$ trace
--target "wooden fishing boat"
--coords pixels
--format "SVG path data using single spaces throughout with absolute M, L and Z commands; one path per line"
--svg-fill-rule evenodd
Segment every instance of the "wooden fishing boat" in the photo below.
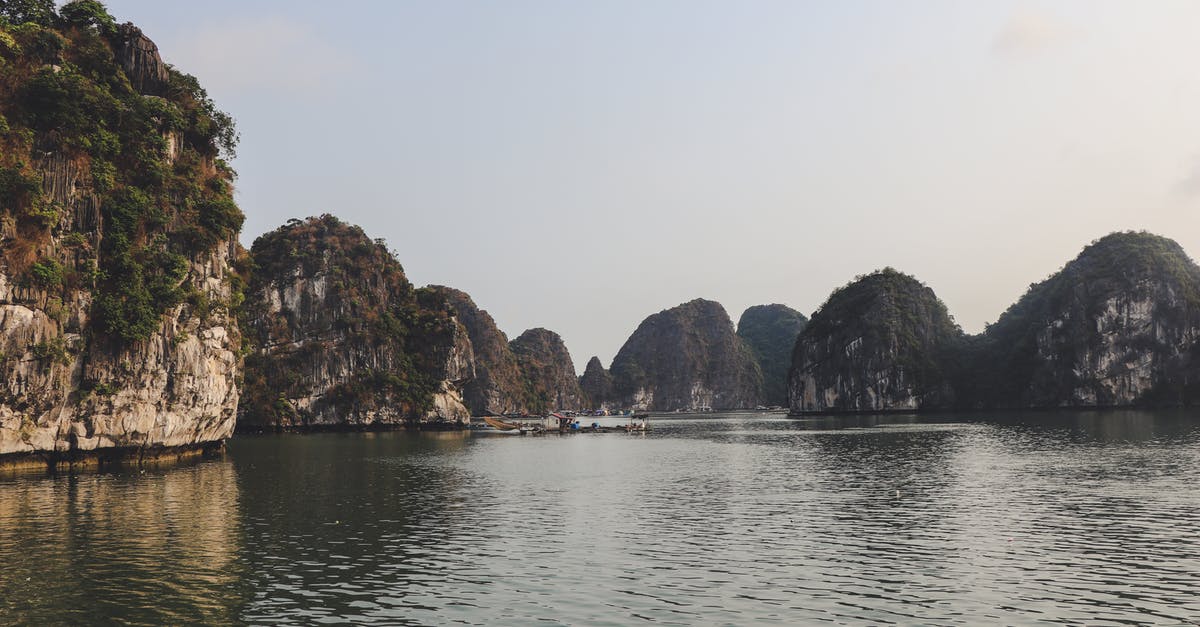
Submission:
M 489 426 L 502 431 L 508 431 L 521 429 L 521 424 L 506 422 L 498 418 L 490 416 L 484 416 L 483 419 Z

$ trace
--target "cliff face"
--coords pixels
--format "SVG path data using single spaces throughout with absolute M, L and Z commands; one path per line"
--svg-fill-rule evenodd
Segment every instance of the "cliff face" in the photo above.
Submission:
M 1175 241 L 1145 233 L 1114 233 L 1091 244 L 1055 275 L 1036 285 L 987 329 L 974 356 L 970 394 L 976 405 L 1037 407 L 1126 405 L 1142 403 L 1187 403 L 1200 401 L 1200 270 Z
M 947 357 L 958 345 L 962 334 L 934 292 L 913 278 L 889 268 L 860 278 L 833 293 L 800 334 L 794 348 L 789 383 L 790 407 L 793 413 L 812 412 L 911 410 L 945 406 L 953 402 L 953 391 L 943 366 Z
M 520 368 L 525 390 L 525 404 L 531 413 L 544 413 L 557 410 L 575 410 L 583 407 L 583 396 L 570 354 L 559 335 L 546 329 L 537 328 L 526 331 L 509 343 Z
M 613 382 L 610 373 L 604 369 L 598 357 L 593 356 L 586 365 L 584 374 L 580 378 L 580 387 L 584 397 L 586 408 L 595 409 L 608 408 L 613 396 Z
M 666 411 L 704 407 L 727 409 L 754 407 L 761 402 L 760 395 L 762 376 L 750 350 L 735 333 L 729 316 L 719 303 L 698 299 L 645 318 L 614 358 L 611 370 L 617 405 L 642 410 Z
M 228 117 L 216 110 L 193 79 L 165 68 L 153 43 L 139 32 L 122 39 L 110 16 L 71 14 L 67 5 L 61 18 L 48 12 L 38 21 L 0 28 L 0 453 L 74 453 L 117 449 L 146 451 L 215 443 L 232 434 L 238 400 L 239 330 L 231 311 L 241 300 L 241 284 L 230 268 L 238 253 L 235 237 L 243 219 L 230 194 L 232 174 L 218 157 L 222 148 L 231 150 L 234 134 Z M 117 62 L 136 55 L 136 65 Z
M 254 268 L 243 319 L 252 350 L 246 361 L 246 392 L 240 419 L 245 427 L 308 427 L 462 421 L 470 417 L 461 396 L 462 386 L 474 376 L 474 359 L 469 337 L 444 299 L 433 290 L 413 290 L 401 267 L 382 243 L 368 238 L 361 230 L 327 215 L 302 221 L 296 220 L 256 240 L 251 251 Z
M 526 412 L 531 410 L 525 405 L 525 387 L 518 364 L 507 338 L 487 311 L 479 309 L 468 294 L 459 290 L 441 286 L 430 286 L 454 308 L 458 319 L 466 329 L 474 351 L 475 361 L 475 378 L 467 382 L 463 393 L 466 404 L 472 415 L 479 416 L 495 412 Z
M 781 304 L 751 306 L 742 315 L 737 326 L 737 335 L 743 339 L 752 352 L 763 374 L 762 398 L 766 404 L 784 406 L 788 403 L 787 386 L 792 354 L 797 338 L 808 323 L 808 319 L 801 313 Z

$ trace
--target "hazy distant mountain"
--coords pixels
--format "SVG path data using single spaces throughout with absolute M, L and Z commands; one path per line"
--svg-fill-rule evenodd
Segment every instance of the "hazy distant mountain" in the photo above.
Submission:
M 753 407 L 761 402 L 762 375 L 752 353 L 743 340 L 735 334 L 731 320 L 720 303 L 698 299 L 650 316 L 641 323 L 614 358 L 611 370 L 617 404 L 621 406 L 659 411 L 705 407 L 724 409 Z
M 569 351 L 558 334 L 543 328 L 534 328 L 526 331 L 509 343 L 519 366 L 525 390 L 524 401 L 530 412 L 543 413 L 558 410 L 577 410 L 583 408 L 584 399 Z
M 606 408 L 613 399 L 613 386 L 611 374 L 604 369 L 598 357 L 593 356 L 586 365 L 584 374 L 580 378 L 580 386 L 585 398 L 585 403 L 588 409 Z
M 765 404 L 784 406 L 788 403 L 787 386 L 792 354 L 797 337 L 807 324 L 808 319 L 799 312 L 781 304 L 753 306 L 744 311 L 737 325 L 737 335 L 743 339 L 754 354 L 763 376 L 762 398 Z
M 457 312 L 458 319 L 466 328 L 471 340 L 475 359 L 475 378 L 464 385 L 464 399 L 473 416 L 480 416 L 492 412 L 520 412 L 529 410 L 525 403 L 525 385 L 515 356 L 504 333 L 497 326 L 493 318 L 487 311 L 479 309 L 469 295 L 459 290 L 441 286 L 430 286 L 443 296 Z

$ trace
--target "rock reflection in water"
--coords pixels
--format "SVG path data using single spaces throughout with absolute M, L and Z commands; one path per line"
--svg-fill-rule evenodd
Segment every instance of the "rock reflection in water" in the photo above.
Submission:
M 227 460 L 137 475 L 89 475 L 0 481 L 0 622 L 71 623 L 109 619 L 137 624 L 176 622 L 525 625 L 532 624 L 925 624 L 952 625 L 1058 623 L 1089 624 L 1186 623 L 1200 615 L 1200 492 L 1200 417 L 1187 412 L 1041 412 L 966 416 L 863 416 L 796 420 L 752 413 L 654 419 L 650 434 L 577 434 L 528 437 L 463 433 L 366 433 L 245 437 L 231 442 Z
M 89 474 L 16 478 L 0 483 L 0 555 L 4 566 L 0 573 L 0 622 L 34 624 L 101 623 L 115 620 L 130 624 L 228 623 L 237 620 L 239 591 L 238 485 L 232 463 L 217 460 L 145 473 Z

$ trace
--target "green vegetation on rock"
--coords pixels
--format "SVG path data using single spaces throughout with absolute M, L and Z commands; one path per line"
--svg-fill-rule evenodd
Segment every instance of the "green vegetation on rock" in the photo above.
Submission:
M 155 52 L 128 63 L 130 47 L 156 51 L 133 25 L 117 25 L 102 3 L 89 0 L 70 2 L 56 12 L 52 1 L 0 1 L 0 58 L 0 117 L 5 121 L 0 136 L 0 213 L 12 222 L 20 243 L 4 251 L 7 267 L 16 274 L 28 272 L 39 287 L 77 289 L 95 281 L 93 315 L 100 333 L 129 343 L 147 338 L 159 325 L 162 314 L 188 297 L 187 261 L 233 239 L 244 219 L 232 199 L 232 172 L 220 157 L 232 153 L 238 138 L 231 118 L 217 109 L 195 78 L 160 63 Z M 34 262 L 32 253 L 54 238 L 69 238 L 94 226 L 87 222 L 61 223 L 59 200 L 42 185 L 44 172 L 76 180 L 96 197 L 104 230 L 94 276 L 84 277 L 74 255 Z M 61 266 L 61 280 L 55 280 L 52 263 Z
M 383 241 L 369 239 L 359 227 L 346 224 L 329 214 L 303 221 L 295 220 L 258 238 L 250 250 L 249 295 L 242 317 L 248 344 L 241 415 L 244 424 L 286 427 L 333 421 L 356 423 L 414 421 L 433 409 L 433 397 L 441 380 L 442 350 L 455 343 L 457 323 L 445 298 L 431 289 L 414 289 Z
M 1194 366 L 1175 356 L 1185 328 L 1200 326 L 1200 269 L 1174 240 L 1143 232 L 1117 232 L 1094 241 L 1060 271 L 1036 284 L 963 350 L 957 385 L 976 406 L 1005 406 L 1090 404 L 1080 400 L 1072 401 L 1078 389 L 1094 385 L 1080 362 L 1097 353 L 1117 350 L 1121 356 L 1134 353 L 1161 358 L 1162 379 L 1145 396 L 1144 401 L 1179 402 L 1200 397 L 1198 386 L 1184 371 Z M 1130 303 L 1138 303 L 1159 329 L 1104 328 L 1101 317 L 1126 315 Z M 1105 334 L 1120 333 L 1124 347 L 1106 346 Z M 1111 403 L 1101 391 L 1095 401 L 1099 404 Z
M 738 322 L 737 333 L 751 350 L 763 373 L 763 392 L 762 397 L 767 404 L 783 406 L 787 404 L 787 383 L 793 349 L 797 338 L 808 323 L 808 319 L 801 313 L 781 304 L 751 306 L 742 315 Z
M 915 409 L 941 406 L 953 401 L 945 363 L 958 347 L 963 335 L 944 305 L 931 289 L 910 276 L 889 268 L 862 276 L 836 290 L 813 316 L 795 344 L 790 383 L 791 406 L 794 411 L 866 411 L 882 409 Z
M 1143 232 L 1120 232 L 1096 240 L 1057 273 L 1034 285 L 979 336 L 962 335 L 932 291 L 912 278 L 888 269 L 860 278 L 834 293 L 815 315 L 797 343 L 789 389 L 793 411 L 1110 406 L 1148 404 L 1190 404 L 1200 401 L 1200 269 L 1173 240 Z

